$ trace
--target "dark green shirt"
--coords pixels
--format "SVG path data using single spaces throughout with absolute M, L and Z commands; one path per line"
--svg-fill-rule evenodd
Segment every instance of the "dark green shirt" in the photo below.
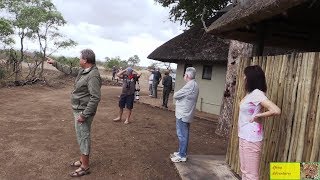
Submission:
M 172 88 L 172 77 L 168 75 L 165 75 L 162 80 L 162 84 L 164 87 L 165 88 L 166 88 L 171 90 Z
M 77 67 L 72 68 L 68 66 L 56 62 L 52 65 L 55 67 L 60 71 L 70 75 L 76 77 L 75 83 L 74 85 L 74 89 L 71 94 L 71 104 L 73 109 L 76 110 L 82 111 L 83 115 L 86 117 L 92 116 L 96 113 L 98 105 L 100 101 L 101 97 L 101 83 L 102 85 L 100 74 L 98 69 L 95 65 L 90 68 L 85 70 L 81 68 Z

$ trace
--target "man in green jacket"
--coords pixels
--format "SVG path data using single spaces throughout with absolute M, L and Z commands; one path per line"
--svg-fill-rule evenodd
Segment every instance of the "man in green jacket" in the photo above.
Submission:
M 71 94 L 71 103 L 73 111 L 75 122 L 75 127 L 77 139 L 80 149 L 81 155 L 79 160 L 72 163 L 71 166 L 79 168 L 70 174 L 70 176 L 75 177 L 82 176 L 90 173 L 89 170 L 89 158 L 91 142 L 90 139 L 91 125 L 99 103 L 101 96 L 101 78 L 98 69 L 95 64 L 95 53 L 89 49 L 85 49 L 81 51 L 80 59 L 79 63 L 81 68 L 75 67 L 72 68 L 68 66 L 63 65 L 48 57 L 47 59 L 47 63 L 51 64 L 55 67 L 60 71 L 70 75 L 76 77 L 74 88 Z

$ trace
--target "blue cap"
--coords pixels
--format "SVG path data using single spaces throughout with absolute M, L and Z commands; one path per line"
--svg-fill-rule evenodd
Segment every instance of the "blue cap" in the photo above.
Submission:
M 127 70 L 130 74 L 133 70 L 131 67 L 128 67 Z

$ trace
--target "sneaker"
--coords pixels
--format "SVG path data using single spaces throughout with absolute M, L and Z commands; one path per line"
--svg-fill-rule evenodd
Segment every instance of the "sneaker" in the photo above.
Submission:
M 186 162 L 187 158 L 185 157 L 181 157 L 177 155 L 177 156 L 171 158 L 171 161 L 175 163 L 182 162 Z
M 178 156 L 179 156 L 179 152 L 173 152 L 175 153 L 171 154 L 170 153 L 171 157 Z M 187 157 L 187 156 L 186 155 L 186 157 Z
M 179 155 L 179 152 L 175 152 L 171 154 L 170 153 L 170 158 L 171 158 L 175 157 Z

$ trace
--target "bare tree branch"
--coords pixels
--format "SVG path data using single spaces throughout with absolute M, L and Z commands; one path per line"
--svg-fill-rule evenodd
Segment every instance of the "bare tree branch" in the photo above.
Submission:
M 208 32 L 208 29 L 204 20 L 204 16 L 206 12 L 206 6 L 204 6 L 203 11 L 201 18 L 201 19 L 205 32 Z

